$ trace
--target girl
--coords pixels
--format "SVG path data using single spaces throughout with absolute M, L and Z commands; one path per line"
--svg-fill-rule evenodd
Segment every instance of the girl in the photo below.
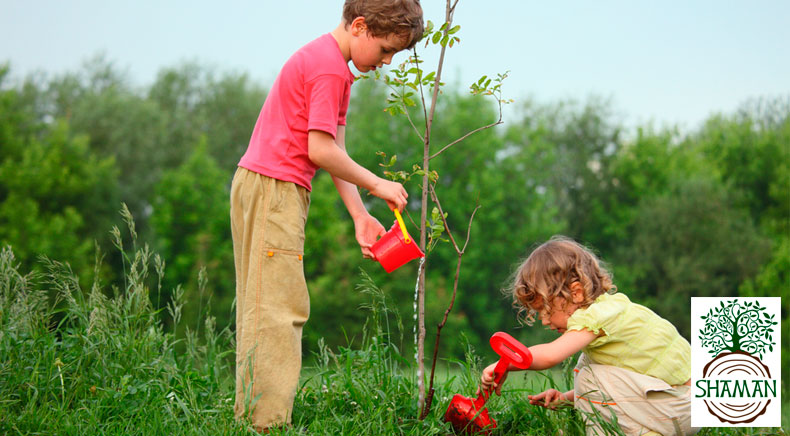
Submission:
M 618 426 L 626 435 L 689 435 L 697 432 L 690 425 L 690 344 L 677 331 L 673 325 L 645 307 L 631 302 L 626 295 L 617 292 L 609 273 L 590 250 L 565 237 L 556 237 L 536 248 L 518 270 L 512 287 L 513 302 L 530 326 L 538 316 L 543 324 L 560 333 L 560 337 L 552 342 L 529 347 L 534 359 L 529 370 L 544 370 L 555 366 L 582 350 L 575 372 L 574 389 L 563 393 L 553 389 L 528 397 L 531 404 L 554 409 L 560 401 L 572 402 L 584 417 L 588 435 L 605 434 L 600 419 L 591 419 L 592 415 L 598 415 Z M 482 371 L 482 389 L 501 395 L 501 383 L 494 384 L 494 363 Z

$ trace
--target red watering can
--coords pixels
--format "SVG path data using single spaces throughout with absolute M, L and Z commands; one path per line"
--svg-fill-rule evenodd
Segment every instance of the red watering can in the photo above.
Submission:
M 489 435 L 491 430 L 496 428 L 496 422 L 488 416 L 488 411 L 483 407 L 490 393 L 481 390 L 476 400 L 456 394 L 452 399 L 444 416 L 445 421 L 450 422 L 457 434 L 480 434 Z M 497 332 L 490 338 L 490 343 L 495 352 L 501 356 L 494 370 L 494 380 L 497 385 L 507 372 L 511 364 L 519 369 L 528 369 L 533 359 L 530 350 L 507 333 Z
M 394 209 L 396 221 L 388 232 L 372 245 L 371 250 L 375 258 L 384 268 L 388 274 L 413 259 L 426 256 L 424 254 L 408 233 L 400 213 L 398 209 Z

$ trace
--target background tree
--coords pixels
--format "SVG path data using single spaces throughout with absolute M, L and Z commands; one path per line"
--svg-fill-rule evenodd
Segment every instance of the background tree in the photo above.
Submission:
M 17 258 L 25 268 L 32 268 L 40 255 L 69 262 L 74 270 L 87 280 L 92 276 L 96 243 L 105 240 L 104 234 L 110 227 L 116 208 L 117 171 L 112 158 L 101 158 L 89 150 L 87 137 L 74 134 L 65 120 L 40 121 L 28 108 L 15 90 L 4 90 L 4 82 L 8 69 L 0 69 L 0 177 L 0 244 L 14 246 Z
M 738 284 L 757 273 L 761 263 L 767 258 L 768 241 L 759 234 L 745 211 L 735 208 L 724 188 L 703 179 L 671 184 L 670 191 L 659 196 L 645 198 L 637 208 L 629 233 L 631 240 L 630 245 L 623 245 L 614 258 L 615 272 L 621 278 L 617 282 L 621 290 L 635 296 L 677 326 L 682 335 L 689 336 L 688 305 L 691 296 L 728 296 L 737 295 Z
M 235 294 L 235 274 L 232 243 L 228 218 L 230 213 L 228 173 L 220 168 L 208 152 L 205 138 L 199 142 L 185 162 L 175 169 L 165 171 L 155 190 L 156 195 L 152 201 L 153 211 L 150 219 L 156 242 L 156 249 L 167 263 L 166 273 L 162 282 L 164 292 L 162 296 L 157 295 L 155 301 L 169 301 L 173 289 L 182 284 L 186 301 L 184 319 L 187 325 L 201 326 L 210 301 L 213 307 L 221 313 L 230 313 Z M 207 282 L 205 288 L 199 285 L 200 269 L 205 271 Z

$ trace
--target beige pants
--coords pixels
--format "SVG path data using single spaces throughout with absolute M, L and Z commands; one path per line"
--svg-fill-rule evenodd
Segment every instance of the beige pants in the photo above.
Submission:
M 231 190 L 231 222 L 236 274 L 236 393 L 234 409 L 237 419 L 246 417 L 259 429 L 289 423 L 301 367 L 301 342 L 302 328 L 309 316 L 309 299 L 303 268 L 304 231 L 310 200 L 309 191 L 293 183 L 276 180 L 239 167 L 234 177 Z
M 617 367 L 606 365 L 593 364 L 583 353 L 576 367 L 574 384 L 575 408 L 582 412 L 587 426 L 587 435 L 603 435 L 612 434 L 612 427 L 617 427 L 627 435 L 677 435 L 682 436 L 694 434 L 699 430 L 690 426 L 690 386 L 671 386 L 662 380 Z

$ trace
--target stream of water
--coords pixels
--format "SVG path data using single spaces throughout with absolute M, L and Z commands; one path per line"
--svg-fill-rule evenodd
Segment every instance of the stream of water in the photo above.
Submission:
M 426 257 L 421 257 L 415 286 L 414 303 L 413 302 L 414 314 L 413 316 L 414 324 L 413 330 L 414 334 L 414 357 L 417 364 L 417 371 L 418 387 L 421 387 L 423 383 L 422 371 L 419 364 L 418 341 L 418 331 L 417 327 L 418 313 L 419 281 L 424 265 Z

